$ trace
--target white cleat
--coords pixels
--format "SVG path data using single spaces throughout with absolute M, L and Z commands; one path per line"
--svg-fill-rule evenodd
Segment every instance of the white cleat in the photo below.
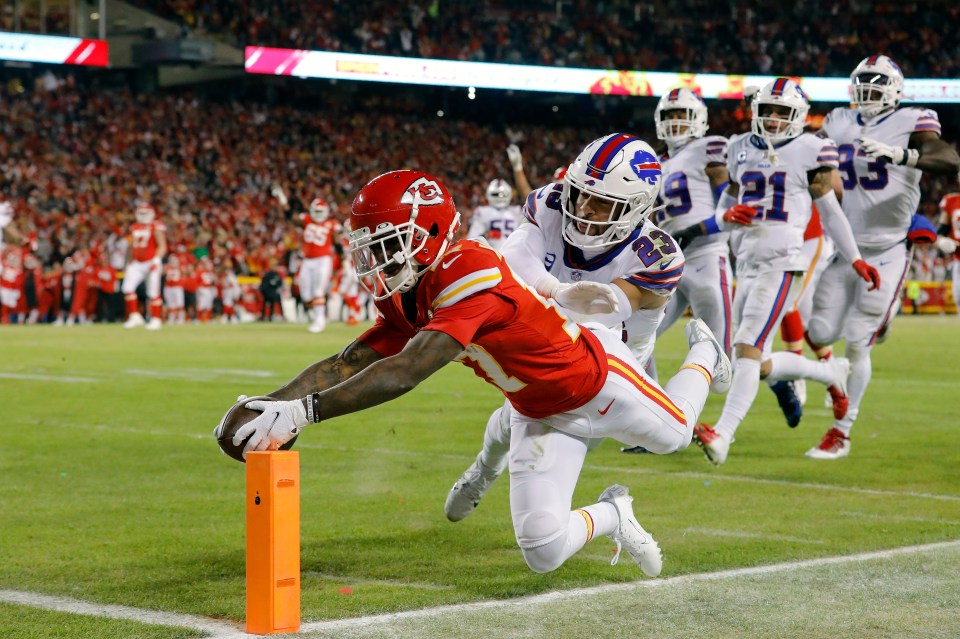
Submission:
M 716 431 L 708 425 L 703 423 L 698 423 L 694 428 L 693 438 L 703 451 L 709 462 L 716 466 L 722 465 L 726 460 L 733 440 L 722 434 Z
M 824 460 L 833 460 L 847 457 L 850 453 L 851 446 L 849 437 L 837 428 L 831 428 L 824 436 L 821 442 L 816 446 L 807 451 L 805 455 L 810 458 Z
M 715 393 L 726 393 L 732 382 L 732 368 L 731 363 L 723 348 L 705 322 L 699 318 L 689 321 L 685 328 L 685 332 L 689 346 L 702 342 L 710 342 L 715 348 L 717 355 L 717 360 L 712 371 L 712 382 L 709 389 Z
M 128 329 L 142 326 L 146 323 L 143 317 L 140 313 L 136 312 L 131 314 L 125 322 L 124 321 L 123 327 Z
M 162 321 L 158 317 L 153 317 L 147 322 L 145 326 L 146 330 L 156 331 L 162 329 Z
M 482 463 L 479 455 L 449 491 L 444 507 L 445 514 L 450 521 L 459 521 L 467 517 L 478 506 L 480 501 L 493 483 L 503 473 L 503 468 L 499 469 L 492 468 Z
M 662 571 L 662 556 L 659 546 L 652 536 L 646 532 L 635 517 L 632 506 L 633 498 L 626 487 L 616 484 L 607 488 L 599 497 L 599 501 L 611 503 L 617 510 L 620 520 L 617 529 L 610 536 L 617 544 L 617 551 L 610 565 L 617 565 L 621 551 L 625 547 L 632 558 L 645 574 L 651 577 L 657 577 Z

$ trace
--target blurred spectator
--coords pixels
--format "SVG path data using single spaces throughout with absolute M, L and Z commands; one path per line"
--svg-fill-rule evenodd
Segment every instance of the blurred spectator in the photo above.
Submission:
M 134 0 L 134 4 L 177 22 L 196 35 L 214 35 L 236 46 L 255 45 L 431 58 L 593 68 L 750 74 L 813 75 L 847 75 L 861 58 L 881 52 L 893 57 L 910 77 L 955 77 L 960 75 L 960 7 L 955 3 L 864 2 L 857 0 L 814 2 L 803 0 L 778 8 L 760 0 L 655 0 L 641 4 L 633 1 L 536 0 L 520 3 L 498 0 L 412 4 L 381 1 L 305 3 L 295 0 Z

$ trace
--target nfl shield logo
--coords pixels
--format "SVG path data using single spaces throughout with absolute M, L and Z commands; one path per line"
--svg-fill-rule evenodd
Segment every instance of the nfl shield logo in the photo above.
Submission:
M 582 280 L 583 273 L 582 275 L 582 273 L 578 271 L 574 271 L 571 275 L 571 279 L 578 282 Z

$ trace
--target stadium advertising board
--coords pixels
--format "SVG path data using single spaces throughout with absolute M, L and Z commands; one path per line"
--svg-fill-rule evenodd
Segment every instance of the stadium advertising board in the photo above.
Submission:
M 674 73 L 551 67 L 355 54 L 336 52 L 297 50 L 250 46 L 245 48 L 245 70 L 250 73 L 362 81 L 563 93 L 651 96 L 657 97 L 676 87 L 689 87 L 705 98 L 740 99 L 746 86 L 763 86 L 775 76 Z M 960 79 L 906 79 L 903 99 L 932 103 L 960 103 Z M 795 77 L 814 102 L 849 102 L 849 79 L 845 77 Z
M 0 32 L 0 60 L 6 60 L 22 62 L 33 62 L 53 64 L 63 64 L 104 67 L 108 65 L 108 43 L 102 40 L 5 32 Z

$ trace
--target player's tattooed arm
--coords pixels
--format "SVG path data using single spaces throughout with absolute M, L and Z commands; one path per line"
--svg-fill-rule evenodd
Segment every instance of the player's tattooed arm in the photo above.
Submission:
M 955 148 L 943 140 L 934 131 L 921 131 L 912 133 L 909 143 L 909 148 L 916 149 L 921 153 L 915 168 L 936 174 L 954 176 L 960 171 L 960 156 Z
M 808 190 L 811 196 L 814 200 L 818 199 L 827 193 L 834 190 L 834 180 L 837 174 L 837 170 L 829 167 L 823 167 L 811 171 L 812 175 L 809 176 L 809 185 Z
M 362 342 L 356 340 L 349 344 L 339 353 L 309 366 L 286 385 L 269 395 L 274 398 L 288 400 L 302 397 L 311 393 L 328 389 L 352 377 L 384 357 Z
M 463 353 L 463 346 L 447 333 L 434 330 L 421 331 L 396 355 L 379 360 L 344 382 L 320 393 L 318 409 L 322 420 L 355 412 L 390 401 L 406 393 Z

